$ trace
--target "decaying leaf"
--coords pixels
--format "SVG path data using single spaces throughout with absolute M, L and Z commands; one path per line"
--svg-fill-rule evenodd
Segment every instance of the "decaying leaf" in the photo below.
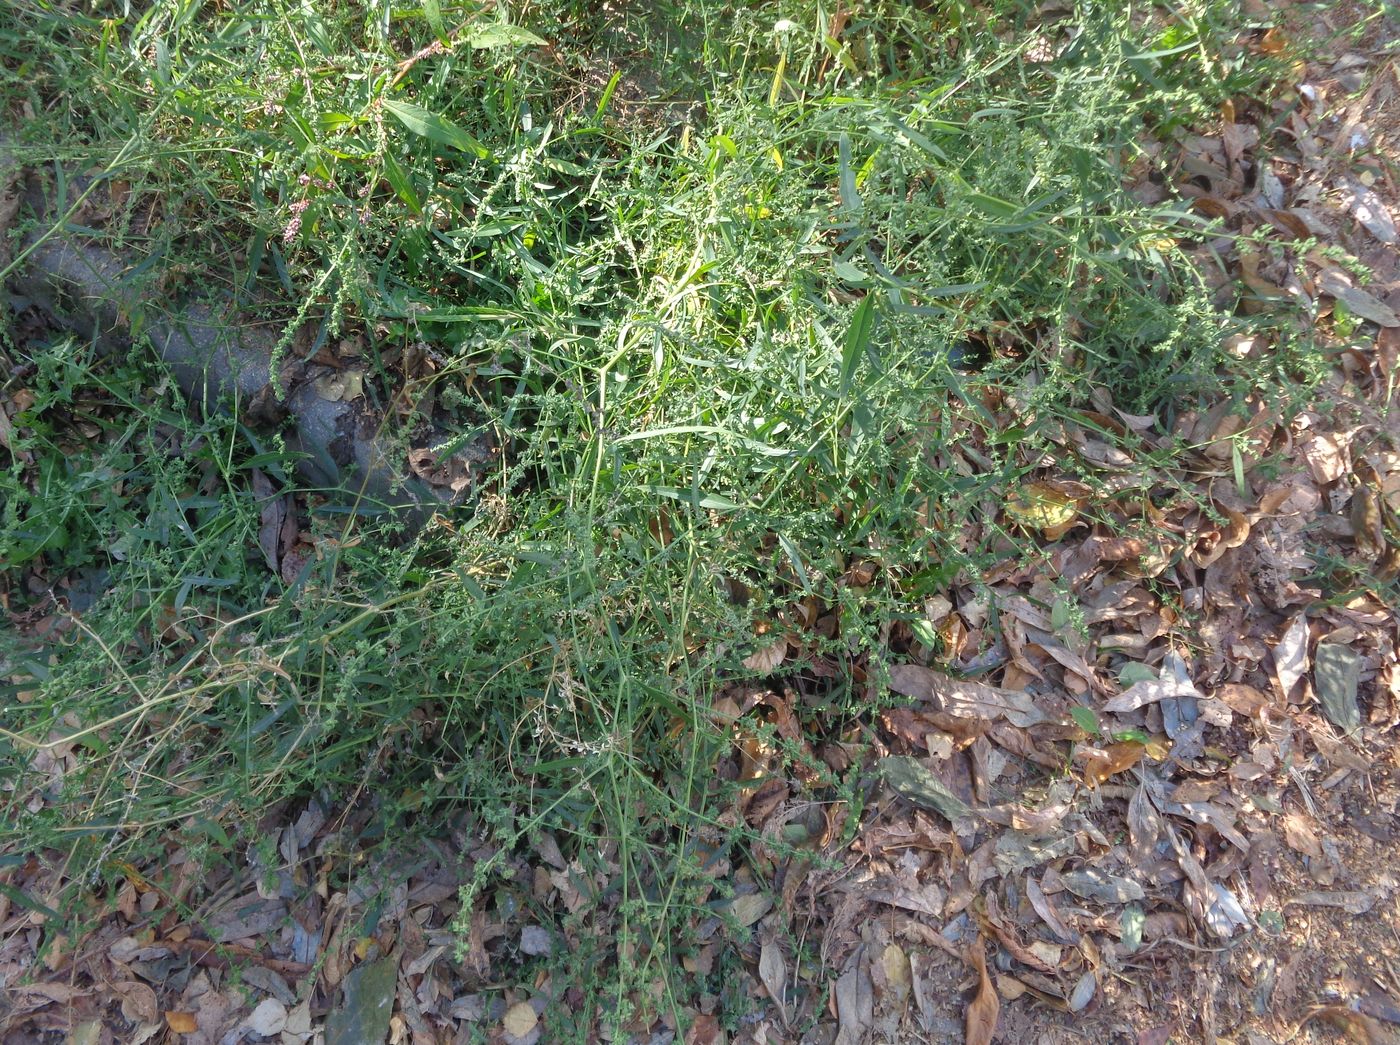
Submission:
M 538 1015 L 530 1003 L 521 1001 L 515 1004 L 504 1014 L 503 1027 L 507 1034 L 515 1038 L 524 1038 L 534 1031 L 538 1023 Z
M 858 948 L 848 961 L 835 986 L 835 996 L 838 1022 L 837 1045 L 857 1045 L 865 1040 L 866 1033 L 873 1020 L 874 1011 L 873 984 L 867 968 L 864 948 Z
M 760 980 L 778 1009 L 781 1021 L 786 1025 L 788 1021 L 785 993 L 787 971 L 782 949 L 776 941 L 770 938 L 765 940 L 761 946 L 758 969 Z
M 1357 695 L 1363 658 L 1347 646 L 1330 643 L 1318 643 L 1314 664 L 1314 683 L 1318 699 L 1327 718 L 1340 729 L 1350 732 L 1361 726 L 1361 715 L 1357 700 Z
M 1145 896 L 1144 888 L 1136 882 L 1090 867 L 1086 867 L 1061 874 L 1061 880 L 1067 889 L 1083 898 L 1112 903 L 1123 903 L 1142 900 Z
M 955 824 L 970 817 L 974 811 L 916 759 L 906 756 L 888 756 L 880 761 L 879 768 L 886 781 L 903 797 L 921 808 L 936 811 Z
M 967 1045 L 990 1045 L 994 1038 L 999 1017 L 1000 1003 L 994 986 L 988 973 L 982 940 L 979 936 L 968 948 L 968 957 L 978 976 L 977 993 L 968 1005 L 965 1016 L 966 1040 Z
M 967 680 L 956 679 L 923 666 L 904 664 L 890 668 L 890 687 L 895 692 L 915 699 L 933 703 L 937 709 L 962 717 L 978 717 L 991 720 L 1004 716 L 1013 726 L 1024 728 L 1051 721 L 1051 717 L 1042 712 L 1027 694 Z

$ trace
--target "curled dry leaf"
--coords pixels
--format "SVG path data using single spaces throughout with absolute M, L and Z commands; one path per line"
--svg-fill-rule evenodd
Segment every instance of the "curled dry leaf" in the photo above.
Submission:
M 988 973 L 982 941 L 980 935 L 968 948 L 970 962 L 976 971 L 978 978 L 977 993 L 967 1007 L 965 1018 L 967 1045 L 990 1045 L 994 1037 L 999 1016 L 1000 1005 L 996 990 Z
M 1300 613 L 1294 619 L 1273 651 L 1275 674 L 1282 700 L 1287 702 L 1294 689 L 1307 670 L 1307 649 L 1309 632 L 1306 615 Z

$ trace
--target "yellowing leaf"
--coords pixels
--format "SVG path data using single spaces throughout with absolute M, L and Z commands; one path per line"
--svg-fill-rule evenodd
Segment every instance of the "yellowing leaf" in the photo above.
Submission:
M 1078 500 L 1045 482 L 1032 482 L 1021 487 L 1005 505 L 1006 513 L 1018 524 L 1044 531 L 1052 539 L 1064 533 L 1077 519 L 1079 509 Z

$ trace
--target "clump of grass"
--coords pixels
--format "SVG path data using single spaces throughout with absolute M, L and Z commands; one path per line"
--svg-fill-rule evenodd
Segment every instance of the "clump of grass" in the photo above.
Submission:
M 557 28 L 587 23 L 589 12 L 563 1 L 525 6 L 516 22 L 477 6 L 282 12 L 155 3 L 137 17 L 64 16 L 23 1 L 0 24 L 0 98 L 37 116 L 19 131 L 34 166 L 82 160 L 164 215 L 126 245 L 178 262 L 193 293 L 281 287 L 284 316 L 366 333 L 380 405 L 395 395 L 394 352 L 425 341 L 444 359 L 434 389 L 442 416 L 498 429 L 506 461 L 474 506 L 394 544 L 333 504 L 311 502 L 316 558 L 289 587 L 259 569 L 251 468 L 291 483 L 290 461 L 231 422 L 195 419 L 139 369 L 92 363 L 72 340 L 8 346 L 38 367 L 10 460 L 5 579 L 18 603 L 28 578 L 90 577 L 94 597 L 60 643 L 7 645 L 3 759 L 22 845 L 65 854 L 76 890 L 120 859 L 153 853 L 170 833 L 244 846 L 260 809 L 310 792 L 373 803 L 377 838 L 424 830 L 465 809 L 506 854 L 548 830 L 603 888 L 569 924 L 631 956 L 616 978 L 588 978 L 597 1011 L 620 1023 L 658 997 L 717 897 L 697 841 L 741 854 L 755 833 L 732 814 L 737 785 L 712 774 L 731 737 L 708 709 L 757 646 L 788 630 L 837 676 L 812 687 L 803 725 L 814 736 L 839 735 L 869 707 L 850 669 L 877 671 L 894 623 L 916 616 L 923 599 L 1019 550 L 995 522 L 997 507 L 1096 394 L 1137 413 L 1188 407 L 1231 383 L 1240 397 L 1268 379 L 1220 353 L 1224 317 L 1174 243 L 1194 233 L 1182 208 L 1136 203 L 1122 179 L 1146 127 L 1188 121 L 1242 85 L 1225 4 L 1142 25 L 1093 5 L 1063 23 L 1038 23 L 1023 4 L 871 4 L 838 28 L 816 4 L 696 5 L 623 21 L 581 57 Z M 632 78 L 649 40 L 704 105 L 648 120 L 614 120 L 607 107 L 618 80 L 580 88 L 576 70 L 617 50 Z M 76 401 L 91 393 L 121 406 L 75 451 Z M 813 796 L 854 795 L 854 778 L 816 765 Z M 500 865 L 485 861 L 467 887 L 465 912 L 492 888 Z M 47 742 L 73 744 L 72 769 L 55 778 Z M 804 601 L 835 623 L 808 634 L 793 607 Z

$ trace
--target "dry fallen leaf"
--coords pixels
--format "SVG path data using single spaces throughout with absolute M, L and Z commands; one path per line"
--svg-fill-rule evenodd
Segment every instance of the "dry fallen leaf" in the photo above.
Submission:
M 1086 762 L 1084 769 L 1085 780 L 1092 786 L 1096 787 L 1115 775 L 1125 771 L 1135 765 L 1142 757 L 1146 749 L 1144 744 L 1134 741 L 1126 741 L 1108 745 L 1101 749 L 1095 749 Z
M 538 1021 L 538 1017 L 530 1002 L 519 1002 L 514 1005 L 506 1012 L 503 1025 L 506 1032 L 516 1038 L 523 1038 L 530 1034 L 535 1028 Z
M 764 941 L 761 948 L 758 969 L 761 982 L 778 1009 L 780 1018 L 784 1025 L 788 1023 L 787 1008 L 784 998 L 786 982 L 786 967 L 781 948 L 776 941 L 770 938 Z
M 991 720 L 1004 716 L 1012 725 L 1023 729 L 1051 720 L 1026 693 L 1002 689 L 969 680 L 959 680 L 920 665 L 904 664 L 890 668 L 890 687 L 896 693 L 933 704 L 939 710 L 962 717 L 978 717 Z
M 760 647 L 742 661 L 743 665 L 749 670 L 761 673 L 770 673 L 782 664 L 786 657 L 787 647 L 787 640 L 785 636 L 780 637 Z
M 1400 319 L 1395 312 L 1369 292 L 1352 286 L 1349 279 L 1340 270 L 1328 269 L 1319 274 L 1317 282 L 1320 291 L 1341 301 L 1354 315 L 1383 327 L 1400 327 Z
M 1307 671 L 1307 649 L 1309 634 L 1306 614 L 1300 613 L 1296 617 L 1273 650 L 1276 681 L 1279 687 L 1280 697 L 1286 703 L 1297 684 Z
M 195 1015 L 191 1013 L 175 1011 L 166 1011 L 164 1015 L 167 1024 L 173 1032 L 181 1034 L 193 1034 L 198 1027 Z
M 834 992 L 838 1019 L 838 1030 L 835 1045 L 856 1045 L 864 1041 L 874 1016 L 873 983 L 866 966 L 866 960 L 863 948 L 857 950 L 848 961 L 845 969 L 837 981 Z
M 987 970 L 982 940 L 980 936 L 968 947 L 969 959 L 977 973 L 979 982 L 976 995 L 966 1009 L 966 1045 L 990 1045 L 994 1037 L 999 1016 L 1000 1003 L 994 986 Z

